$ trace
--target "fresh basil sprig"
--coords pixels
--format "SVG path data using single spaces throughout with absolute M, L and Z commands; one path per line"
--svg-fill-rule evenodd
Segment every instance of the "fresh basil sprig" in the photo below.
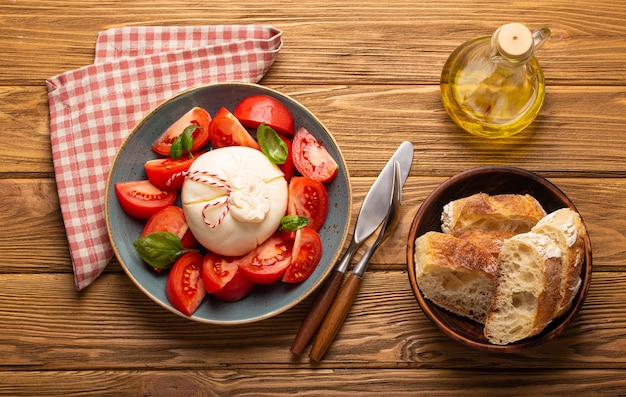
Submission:
M 176 235 L 170 232 L 156 232 L 147 235 L 133 242 L 134 247 L 142 259 L 151 266 L 160 269 L 167 269 L 186 252 L 197 252 L 197 250 L 187 249 L 183 247 L 181 239 Z
M 172 144 L 170 150 L 170 157 L 174 160 L 180 159 L 185 152 L 189 153 L 188 154 L 189 158 L 193 158 L 192 150 L 194 141 L 193 140 L 193 133 L 196 129 L 200 129 L 200 126 L 191 124 L 192 125 L 187 126 L 174 142 Z
M 283 164 L 286 162 L 288 154 L 288 150 L 287 146 L 274 129 L 262 123 L 257 127 L 257 139 L 262 151 L 269 160 L 276 164 Z
M 293 215 L 286 215 L 281 218 L 280 225 L 280 231 L 290 232 L 295 231 L 302 228 L 310 223 L 309 218 L 303 216 Z

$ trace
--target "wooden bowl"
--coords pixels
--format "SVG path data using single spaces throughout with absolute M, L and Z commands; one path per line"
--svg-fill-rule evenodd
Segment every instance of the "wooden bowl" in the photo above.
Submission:
M 583 236 L 585 244 L 585 256 L 581 272 L 582 284 L 568 311 L 560 317 L 555 319 L 539 335 L 503 346 L 491 344 L 483 334 L 483 325 L 446 311 L 424 297 L 418 287 L 416 280 L 414 255 L 416 238 L 429 231 L 441 231 L 441 214 L 444 205 L 451 201 L 481 192 L 493 195 L 507 193 L 532 195 L 542 204 L 547 213 L 566 207 L 577 211 L 574 205 L 562 191 L 544 178 L 528 171 L 511 167 L 490 166 L 472 169 L 453 176 L 438 187 L 428 196 L 419 209 L 412 224 L 408 238 L 407 260 L 409 279 L 412 289 L 423 312 L 441 331 L 453 339 L 468 346 L 481 350 L 494 353 L 515 353 L 539 345 L 556 337 L 567 327 L 582 306 L 590 284 L 592 269 L 592 254 L 589 235 Z

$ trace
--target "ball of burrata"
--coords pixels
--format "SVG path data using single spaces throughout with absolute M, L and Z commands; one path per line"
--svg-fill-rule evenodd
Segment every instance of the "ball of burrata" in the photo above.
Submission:
M 240 256 L 249 253 L 273 234 L 279 227 L 281 218 L 285 215 L 288 197 L 288 185 L 281 170 L 260 151 L 248 147 L 232 146 L 212 150 L 201 155 L 192 163 L 182 187 L 181 197 L 183 210 L 189 227 L 199 243 L 212 252 L 226 256 Z

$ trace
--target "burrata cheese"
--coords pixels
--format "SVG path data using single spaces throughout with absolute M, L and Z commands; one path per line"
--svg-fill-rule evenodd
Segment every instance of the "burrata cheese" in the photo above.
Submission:
M 273 234 L 278 228 L 287 208 L 288 186 L 281 170 L 260 151 L 246 147 L 234 146 L 215 149 L 201 155 L 192 163 L 182 187 L 181 197 L 183 210 L 189 227 L 199 243 L 212 252 L 226 256 L 240 256 L 249 253 Z

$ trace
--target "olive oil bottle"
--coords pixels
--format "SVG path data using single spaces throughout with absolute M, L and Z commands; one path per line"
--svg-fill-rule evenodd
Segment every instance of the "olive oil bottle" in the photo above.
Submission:
M 548 28 L 542 28 L 532 32 L 522 24 L 513 23 L 500 26 L 492 36 L 477 37 L 463 44 L 451 53 L 443 69 L 440 82 L 441 97 L 444 107 L 454 122 L 467 131 L 476 135 L 491 138 L 499 138 L 511 136 L 523 130 L 534 120 L 543 104 L 545 91 L 545 84 L 542 70 L 534 55 L 551 33 Z

